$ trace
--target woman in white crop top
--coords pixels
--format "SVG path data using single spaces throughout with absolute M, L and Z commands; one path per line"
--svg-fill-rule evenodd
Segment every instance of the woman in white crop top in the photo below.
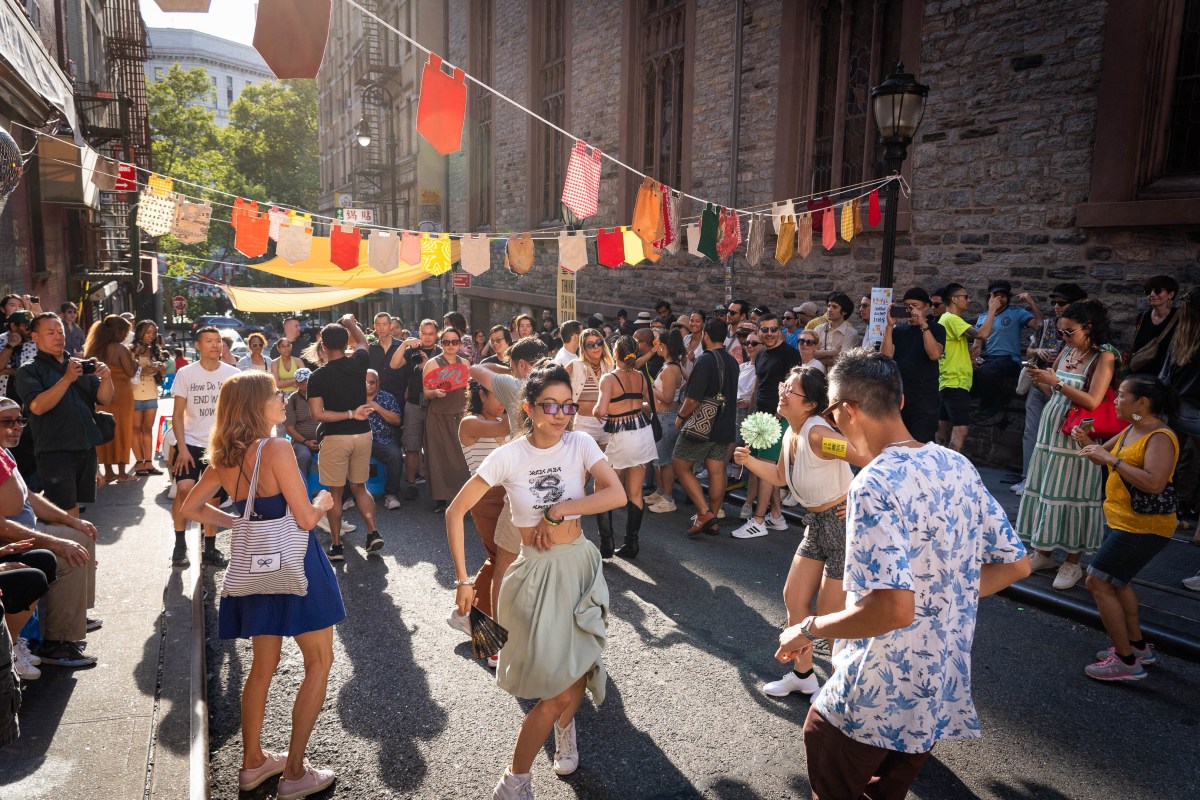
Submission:
M 785 433 L 777 465 L 750 456 L 748 447 L 735 450 L 735 461 L 746 466 L 754 475 L 776 486 L 786 485 L 806 510 L 802 520 L 806 530 L 792 562 L 785 584 L 784 597 L 789 626 L 807 618 L 815 594 L 819 614 L 830 613 L 846 606 L 842 581 L 846 530 L 844 521 L 846 493 L 852 477 L 849 463 L 864 464 L 869 460 L 860 454 L 820 416 L 827 406 L 827 385 L 824 373 L 811 367 L 795 367 L 779 389 L 778 413 L 787 419 L 790 427 Z M 812 649 L 796 659 L 792 672 L 762 688 L 770 696 L 785 696 L 795 691 L 811 695 L 820 687 L 812 671 Z
M 522 541 L 521 554 L 505 574 L 496 609 L 496 621 L 508 631 L 508 639 L 499 656 L 496 685 L 517 697 L 539 699 L 520 728 L 512 759 L 496 790 L 498 796 L 521 796 L 528 788 L 530 766 L 552 731 L 555 735 L 554 769 L 559 775 L 571 774 L 578 766 L 574 716 L 587 688 L 598 706 L 604 699 L 606 676 L 601 654 L 606 640 L 608 594 L 599 551 L 582 535 L 579 516 L 609 511 L 627 502 L 618 478 L 591 436 L 566 429 L 579 407 L 573 401 L 570 377 L 561 365 L 551 364 L 534 370 L 525 381 L 523 406 L 528 433 L 490 453 L 446 510 L 447 536 L 456 575 L 456 603 L 459 614 L 468 614 L 474 593 L 465 562 L 464 517 L 493 486 L 504 486 Z M 595 478 L 595 492 L 589 496 L 584 490 L 589 478 Z

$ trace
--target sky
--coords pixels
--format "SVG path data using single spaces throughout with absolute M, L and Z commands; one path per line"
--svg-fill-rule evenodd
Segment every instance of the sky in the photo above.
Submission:
M 210 10 L 206 13 L 164 13 L 153 0 L 140 0 L 140 7 L 147 28 L 177 28 L 192 29 L 248 45 L 252 44 L 254 30 L 256 1 L 252 0 L 211 0 Z

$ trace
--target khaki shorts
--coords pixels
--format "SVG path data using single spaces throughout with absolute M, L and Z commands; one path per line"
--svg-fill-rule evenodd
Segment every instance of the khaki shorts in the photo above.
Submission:
M 494 543 L 496 547 L 513 554 L 519 554 L 522 546 L 522 538 L 519 528 L 514 524 L 509 500 L 506 494 L 503 507 L 497 520 L 494 538 Z
M 426 408 L 412 403 L 406 403 L 402 423 L 402 444 L 406 453 L 420 453 L 423 445 L 426 412 Z
M 352 435 L 331 435 L 322 439 L 318 457 L 319 477 L 322 484 L 329 487 L 342 487 L 347 481 L 356 484 L 365 484 L 370 475 L 370 463 L 372 448 L 372 436 L 371 432 Z

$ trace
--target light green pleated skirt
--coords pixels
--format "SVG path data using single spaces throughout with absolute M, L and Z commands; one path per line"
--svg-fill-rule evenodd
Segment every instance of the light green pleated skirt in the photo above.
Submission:
M 598 549 L 581 534 L 575 541 L 541 552 L 523 545 L 519 556 L 505 574 L 498 602 L 496 621 L 508 631 L 508 641 L 498 654 L 497 685 L 518 698 L 537 699 L 556 697 L 586 674 L 588 688 L 596 706 L 604 701 L 607 676 L 601 655 L 607 639 L 606 622 L 610 598 Z

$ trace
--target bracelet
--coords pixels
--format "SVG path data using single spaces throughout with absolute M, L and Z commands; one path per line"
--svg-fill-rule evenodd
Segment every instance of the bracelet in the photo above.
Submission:
M 930 330 L 931 329 L 927 326 L 923 328 L 920 328 L 921 332 L 929 332 Z
M 1112 466 L 1112 470 L 1116 471 L 1119 466 L 1124 462 L 1121 458 L 1117 458 L 1115 462 Z
M 455 580 L 455 587 L 468 586 L 475 586 L 475 581 L 472 577 L 471 579 L 461 580 Z
M 543 516 L 544 520 L 551 525 L 556 526 L 562 524 L 566 517 L 555 519 L 550 514 L 550 507 L 544 509 Z

